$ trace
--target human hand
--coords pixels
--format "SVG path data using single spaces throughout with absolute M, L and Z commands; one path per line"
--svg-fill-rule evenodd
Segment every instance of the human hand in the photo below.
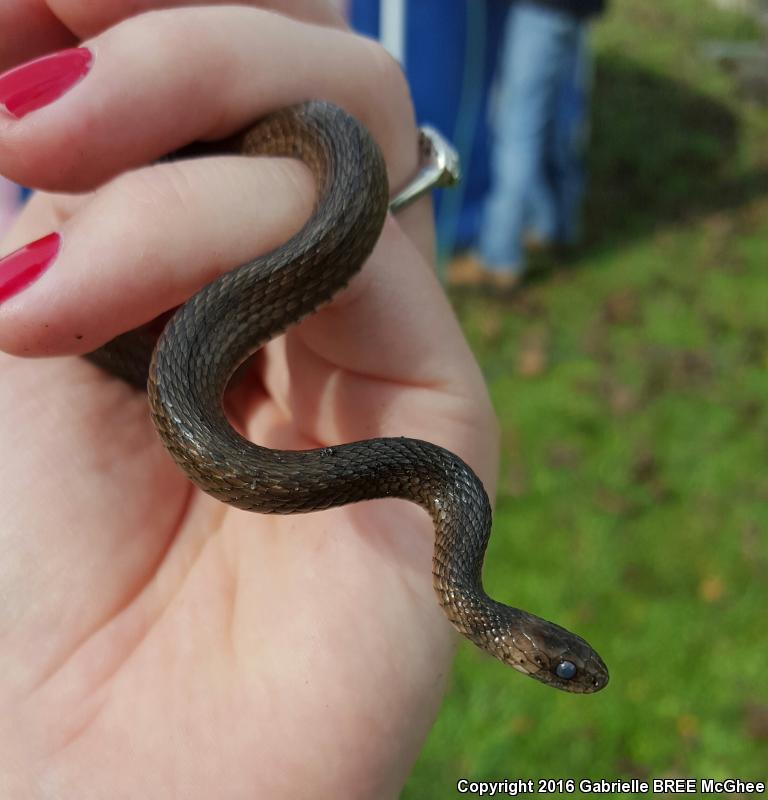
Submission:
M 304 516 L 264 517 L 225 507 L 193 489 L 164 452 L 149 420 L 146 398 L 76 357 L 174 306 L 222 272 L 285 241 L 310 214 L 314 190 L 305 167 L 283 160 L 222 158 L 141 166 L 191 140 L 223 137 L 273 109 L 316 96 L 340 104 L 360 119 L 383 147 L 393 188 L 400 188 L 416 171 L 416 133 L 403 78 L 379 47 L 342 30 L 320 0 L 270 5 L 313 16 L 311 25 L 250 7 L 175 8 L 120 21 L 122 2 L 92 3 L 58 0 L 54 18 L 37 19 L 39 37 L 0 64 L 1 70 L 50 46 L 73 46 L 83 37 L 95 57 L 87 77 L 59 99 L 19 120 L 0 115 L 0 174 L 40 188 L 2 246 L 3 254 L 56 229 L 63 237 L 58 255 L 40 279 L 0 305 L 0 399 L 0 508 L 0 587 L 4 600 L 0 614 L 0 795 L 16 798 L 113 798 L 388 797 L 397 794 L 437 709 L 454 641 L 431 588 L 432 524 L 422 510 L 401 501 L 378 501 Z M 423 203 L 388 224 L 364 271 L 336 301 L 265 348 L 232 398 L 232 410 L 253 440 L 272 447 L 306 448 L 377 436 L 402 435 L 435 441 L 465 458 L 492 492 L 496 461 L 495 426 L 481 378 L 429 265 L 429 204 Z M 12 22 L 23 30 L 31 4 L 19 4 Z

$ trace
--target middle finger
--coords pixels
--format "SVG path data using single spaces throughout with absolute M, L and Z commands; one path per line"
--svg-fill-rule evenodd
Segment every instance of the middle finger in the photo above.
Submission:
M 383 149 L 392 186 L 399 186 L 415 172 L 417 159 L 415 126 L 407 88 L 399 68 L 379 45 L 350 33 L 301 23 L 273 13 L 247 7 L 231 6 L 176 9 L 152 12 L 128 19 L 86 43 L 93 59 L 84 78 L 56 100 L 16 120 L 0 114 L 0 172 L 25 185 L 59 191 L 89 190 L 128 168 L 146 163 L 193 140 L 222 138 L 275 108 L 315 97 L 330 100 L 353 114 L 368 128 Z

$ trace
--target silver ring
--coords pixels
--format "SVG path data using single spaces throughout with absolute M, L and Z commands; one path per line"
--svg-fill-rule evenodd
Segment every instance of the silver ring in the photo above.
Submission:
M 419 144 L 420 168 L 414 179 L 390 201 L 390 212 L 396 213 L 412 203 L 430 190 L 437 188 L 453 187 L 461 178 L 459 154 L 450 142 L 431 126 L 426 125 L 419 128 Z

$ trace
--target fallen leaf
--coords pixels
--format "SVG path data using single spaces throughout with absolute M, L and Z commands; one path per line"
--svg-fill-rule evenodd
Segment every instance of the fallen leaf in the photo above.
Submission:
M 725 593 L 725 587 L 722 580 L 719 576 L 715 575 L 703 579 L 700 583 L 698 591 L 700 599 L 708 603 L 714 603 L 722 599 Z
M 516 368 L 519 375 L 527 378 L 538 377 L 546 371 L 549 359 L 548 350 L 548 338 L 547 331 L 540 328 L 536 328 L 526 332 L 521 338 L 518 351 Z

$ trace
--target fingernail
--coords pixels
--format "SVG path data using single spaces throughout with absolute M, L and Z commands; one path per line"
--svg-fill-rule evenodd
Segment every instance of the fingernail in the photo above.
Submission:
M 60 248 L 61 238 L 58 233 L 53 233 L 28 244 L 0 259 L 0 303 L 13 296 L 30 285 L 44 272 L 54 259 Z
M 0 106 L 14 118 L 19 119 L 59 98 L 83 78 L 88 72 L 93 61 L 93 55 L 89 49 L 81 47 L 63 50 L 34 60 L 10 70 L 0 76 Z

